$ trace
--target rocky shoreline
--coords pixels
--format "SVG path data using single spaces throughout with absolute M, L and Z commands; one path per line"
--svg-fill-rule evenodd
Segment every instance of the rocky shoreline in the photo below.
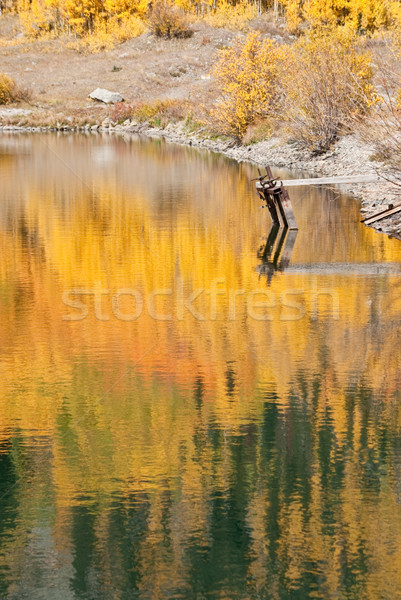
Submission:
M 363 174 L 370 175 L 381 174 L 384 165 L 372 159 L 373 150 L 365 144 L 354 134 L 342 137 L 331 151 L 323 155 L 313 156 L 308 152 L 279 138 L 274 138 L 248 146 L 237 145 L 232 141 L 212 140 L 200 137 L 198 133 L 188 134 L 182 126 L 178 127 L 174 125 L 162 130 L 153 128 L 145 128 L 144 133 L 149 136 L 161 136 L 170 142 L 204 148 L 224 154 L 238 161 L 249 161 L 262 166 L 280 167 L 307 172 L 314 176 L 358 175 Z M 376 183 L 347 185 L 341 186 L 351 195 L 360 199 L 362 217 L 364 218 L 386 209 L 391 205 L 396 205 L 401 202 L 401 188 L 383 178 Z M 401 239 L 401 213 L 392 216 L 377 222 L 372 227 L 377 231 Z
M 168 142 L 202 148 L 223 154 L 239 162 L 247 161 L 263 166 L 280 167 L 307 172 L 316 176 L 357 175 L 364 174 L 368 175 L 380 173 L 383 169 L 383 165 L 373 159 L 373 150 L 365 144 L 354 134 L 342 137 L 330 152 L 322 155 L 315 156 L 291 143 L 279 138 L 274 138 L 247 146 L 242 146 L 229 139 L 212 139 L 202 134 L 202 130 L 189 133 L 184 123 L 169 124 L 164 128 L 152 127 L 145 123 L 126 122 L 120 125 L 114 124 L 107 118 L 102 124 L 82 127 L 62 124 L 56 127 L 31 127 L 11 125 L 0 125 L 0 132 L 30 132 L 34 133 L 57 132 L 78 132 L 92 134 L 104 133 L 124 135 L 137 134 L 152 137 L 162 137 Z M 376 183 L 344 185 L 347 193 L 361 199 L 361 212 L 364 218 L 401 202 L 401 188 L 383 178 Z M 401 239 L 401 212 L 377 222 L 373 226 L 376 231 Z

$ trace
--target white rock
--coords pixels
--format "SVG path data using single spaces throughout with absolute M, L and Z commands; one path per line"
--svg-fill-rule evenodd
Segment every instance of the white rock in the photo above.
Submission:
M 88 95 L 91 99 L 103 102 L 107 104 L 121 102 L 125 100 L 122 95 L 116 92 L 112 92 L 105 89 L 98 88 Z

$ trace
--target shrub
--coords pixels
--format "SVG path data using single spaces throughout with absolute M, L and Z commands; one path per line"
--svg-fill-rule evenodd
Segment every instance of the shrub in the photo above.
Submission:
M 353 36 L 345 31 L 336 29 L 312 34 L 307 38 L 302 39 L 287 50 L 285 61 L 285 77 L 283 81 L 286 95 L 284 117 L 292 138 L 314 153 L 327 151 L 337 138 L 341 129 L 346 128 L 355 116 L 364 112 L 374 100 L 374 91 L 372 83 L 373 74 L 370 55 L 366 53 L 359 53 Z
M 269 120 L 260 120 L 253 123 L 248 127 L 242 139 L 243 145 L 249 145 L 254 144 L 269 138 L 272 133 L 272 126 Z
M 132 112 L 132 117 L 141 122 L 148 122 L 152 125 L 164 127 L 169 123 L 184 120 L 190 109 L 189 103 L 184 101 L 167 99 L 146 103 L 141 102 L 134 106 Z
M 7 104 L 13 101 L 13 93 L 15 86 L 14 81 L 10 78 L 3 74 L 0 74 L 0 104 Z
M 126 120 L 132 118 L 134 110 L 133 106 L 129 105 L 124 102 L 118 102 L 112 106 L 109 112 L 109 116 L 112 122 L 120 124 Z
M 122 43 L 130 39 L 135 38 L 143 34 L 146 28 L 144 22 L 136 15 L 129 15 L 122 18 L 117 18 L 117 17 L 109 19 L 107 23 L 107 31 L 112 35 L 115 42 L 118 43 Z
M 24 100 L 29 100 L 30 96 L 28 91 L 20 88 L 15 84 L 14 80 L 4 74 L 0 73 L 0 104 L 7 104 Z
M 362 138 L 373 150 L 376 160 L 384 161 L 386 165 L 385 171 L 390 179 L 401 185 L 401 76 L 400 67 L 397 59 L 399 55 L 399 41 L 396 37 L 393 49 L 394 55 L 376 56 L 377 71 L 377 83 L 380 94 L 367 115 L 362 119 L 357 120 L 355 127 Z
M 213 71 L 219 95 L 215 106 L 210 113 L 212 124 L 222 133 L 241 139 L 249 125 L 253 122 L 273 115 L 277 108 L 279 97 L 277 82 L 278 65 L 280 56 L 280 49 L 272 40 L 262 41 L 259 33 L 250 33 L 244 42 L 239 42 L 231 48 L 220 50 L 219 59 Z
M 165 127 L 168 123 L 173 122 L 181 121 L 185 119 L 189 113 L 191 108 L 189 102 L 174 99 L 165 99 L 146 103 L 141 101 L 134 105 L 130 105 L 123 102 L 117 103 L 110 108 L 109 113 L 110 120 L 116 123 L 121 123 L 128 119 L 134 119 L 140 122 L 147 122 L 151 125 Z
M 179 38 L 191 37 L 193 33 L 189 28 L 189 23 L 183 12 L 174 6 L 174 4 L 168 0 L 157 0 L 154 5 L 149 18 L 149 26 L 152 32 L 157 36 L 169 39 L 174 37 Z

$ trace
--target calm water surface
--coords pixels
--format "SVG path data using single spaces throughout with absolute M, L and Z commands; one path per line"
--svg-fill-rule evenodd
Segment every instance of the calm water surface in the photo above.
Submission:
M 0 598 L 13 600 L 250 599 L 390 599 L 401 598 L 401 396 L 400 392 L 401 244 L 361 226 L 358 202 L 336 191 L 299 188 L 291 192 L 300 229 L 297 236 L 271 231 L 268 213 L 261 210 L 250 179 L 257 174 L 253 165 L 238 165 L 224 157 L 152 141 L 95 136 L 0 136 L 0 337 Z

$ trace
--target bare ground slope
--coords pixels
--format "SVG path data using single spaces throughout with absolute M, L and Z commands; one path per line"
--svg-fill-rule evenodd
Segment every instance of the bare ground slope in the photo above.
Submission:
M 200 23 L 192 26 L 194 32 L 192 38 L 166 40 L 157 38 L 149 33 L 123 43 L 108 51 L 103 51 L 95 54 L 81 53 L 71 47 L 73 42 L 66 40 L 55 40 L 44 42 L 25 42 L 14 21 L 14 29 L 9 18 L 0 20 L 0 40 L 3 44 L 0 48 L 0 71 L 12 76 L 20 86 L 31 90 L 33 104 L 39 107 L 60 111 L 94 106 L 88 99 L 88 94 L 98 87 L 120 92 L 128 102 L 147 101 L 158 98 L 189 98 L 197 103 L 203 101 L 210 85 L 209 72 L 215 60 L 218 49 L 231 44 L 234 38 L 241 35 L 228 30 L 212 28 Z

